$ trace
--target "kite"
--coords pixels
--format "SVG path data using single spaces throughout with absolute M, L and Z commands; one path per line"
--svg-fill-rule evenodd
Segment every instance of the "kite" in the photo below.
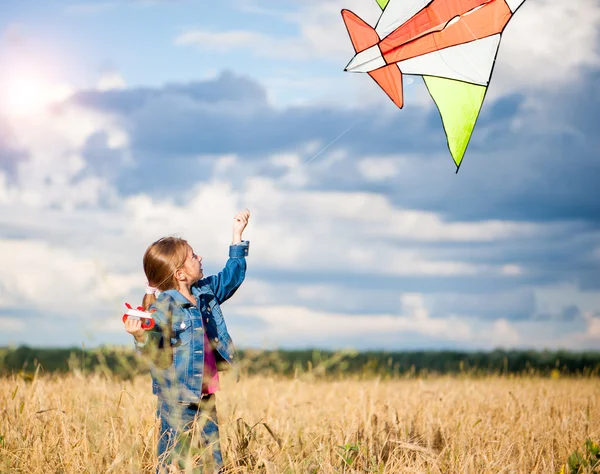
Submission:
M 470 140 L 489 85 L 502 34 L 512 16 L 525 0 L 376 0 L 383 12 L 374 28 L 349 10 L 342 10 L 342 16 L 356 53 L 344 70 L 351 72 L 366 72 L 373 78 L 399 108 L 404 106 L 402 75 L 419 75 L 423 77 L 425 84 L 439 111 L 447 139 L 448 146 L 458 171 Z

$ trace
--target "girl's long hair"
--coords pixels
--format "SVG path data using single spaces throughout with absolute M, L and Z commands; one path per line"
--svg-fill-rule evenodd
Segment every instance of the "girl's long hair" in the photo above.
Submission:
M 161 291 L 177 288 L 177 282 L 175 276 L 176 271 L 183 266 L 186 260 L 188 252 L 188 244 L 186 240 L 175 237 L 164 237 L 150 245 L 146 251 L 143 258 L 143 263 L 144 271 L 150 286 L 156 288 Z M 155 294 L 146 294 L 143 299 L 142 304 L 146 311 L 156 300 Z

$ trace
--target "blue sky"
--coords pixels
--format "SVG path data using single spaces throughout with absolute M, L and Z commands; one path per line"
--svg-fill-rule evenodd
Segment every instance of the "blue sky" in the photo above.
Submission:
M 139 302 L 146 286 L 140 260 L 147 245 L 163 235 L 182 235 L 202 257 L 209 273 L 218 272 L 226 260 L 233 214 L 247 206 L 253 214 L 245 236 L 251 243 L 246 283 L 223 308 L 233 340 L 241 347 L 303 347 L 377 349 L 454 349 L 533 348 L 600 349 L 600 139 L 597 132 L 600 106 L 600 4 L 583 1 L 527 0 L 505 31 L 487 98 L 460 172 L 455 175 L 438 114 L 419 77 L 405 77 L 406 106 L 399 111 L 367 76 L 342 72 L 353 53 L 339 12 L 348 7 L 374 25 L 380 12 L 374 0 L 284 1 L 235 0 L 225 5 L 188 0 L 67 2 L 55 0 L 5 3 L 0 8 L 0 322 L 0 343 L 59 346 L 131 343 L 120 322 L 124 301 Z

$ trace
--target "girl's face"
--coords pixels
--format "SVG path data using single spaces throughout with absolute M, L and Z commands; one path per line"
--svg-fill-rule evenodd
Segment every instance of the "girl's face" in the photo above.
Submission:
M 188 245 L 188 255 L 184 264 L 182 268 L 181 268 L 187 277 L 189 283 L 192 284 L 202 279 L 204 275 L 203 276 L 202 263 L 202 257 L 197 256 L 194 252 L 192 248 Z

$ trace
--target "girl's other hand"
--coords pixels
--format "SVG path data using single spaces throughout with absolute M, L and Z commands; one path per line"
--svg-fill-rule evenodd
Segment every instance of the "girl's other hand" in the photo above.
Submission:
M 141 328 L 142 323 L 141 320 L 128 318 L 125 322 L 125 327 L 126 331 L 135 337 L 138 342 L 142 342 L 146 340 L 146 335 L 145 330 Z
M 250 210 L 246 209 L 238 213 L 234 218 L 233 232 L 234 240 L 234 244 L 241 242 L 242 238 L 242 234 L 248 223 L 250 215 Z

